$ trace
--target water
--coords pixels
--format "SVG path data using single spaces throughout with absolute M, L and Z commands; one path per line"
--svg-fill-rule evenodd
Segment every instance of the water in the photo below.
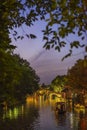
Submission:
M 58 115 L 58 114 L 55 110 L 54 103 L 55 105 L 55 101 L 53 100 L 43 100 L 45 99 L 41 96 L 37 99 L 31 98 L 33 97 L 28 98 L 27 103 L 24 105 L 18 106 L 14 108 L 6 110 L 5 110 L 2 112 L 0 112 L 0 130 L 87 130 L 87 118 L 85 110 L 79 111 L 81 110 L 77 110 L 73 111 L 69 108 L 71 107 L 68 108 L 66 113 L 62 115 Z

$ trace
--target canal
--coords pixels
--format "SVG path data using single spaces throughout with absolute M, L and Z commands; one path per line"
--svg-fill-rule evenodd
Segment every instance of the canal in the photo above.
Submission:
M 30 97 L 28 98 L 26 104 L 21 105 L 7 110 L 0 111 L 0 130 L 87 130 L 87 114 L 86 110 L 80 110 L 78 109 L 73 111 L 69 105 L 67 108 L 67 112 L 65 114 L 61 115 L 62 114 L 58 115 L 58 114 L 55 110 L 55 99 L 49 100 L 42 97 L 44 96 L 40 96 L 36 98 Z

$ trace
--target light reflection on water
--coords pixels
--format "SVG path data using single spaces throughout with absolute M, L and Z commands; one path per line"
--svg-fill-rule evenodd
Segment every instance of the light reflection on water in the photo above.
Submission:
M 41 96 L 37 98 L 28 98 L 27 103 L 24 105 L 19 106 L 0 113 L 0 130 L 87 130 L 87 115 L 83 112 L 85 111 L 81 112 L 79 110 L 75 110 L 74 112 L 68 109 L 67 108 L 67 113 L 66 113 L 63 115 L 58 115 L 58 114 L 54 109 L 55 100 L 50 100 L 52 101 L 47 100 L 43 100 L 45 99 Z
M 14 107 L 13 109 L 9 109 L 9 110 L 4 112 L 3 115 L 3 120 L 5 120 L 7 118 L 11 120 L 13 119 L 17 119 L 19 115 L 23 115 L 24 110 L 24 106 L 23 105 L 19 107 Z

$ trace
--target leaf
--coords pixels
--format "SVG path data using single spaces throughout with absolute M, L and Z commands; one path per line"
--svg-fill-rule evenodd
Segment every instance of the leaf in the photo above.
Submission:
M 30 34 L 30 38 L 33 39 L 37 38 L 36 37 L 34 34 Z
M 79 41 L 75 41 L 71 43 L 70 44 L 71 48 L 76 47 L 77 49 L 80 45 Z
M 24 37 L 25 36 L 21 36 L 21 41 Z
M 43 39 L 44 40 L 48 40 L 48 37 L 44 36 Z
M 79 30 L 78 32 L 78 36 L 81 36 L 82 34 Z
M 66 58 L 72 55 L 69 53 L 63 57 L 62 60 L 62 61 Z
M 54 43 L 51 47 L 52 49 L 54 47 Z
M 26 35 L 28 39 L 30 37 L 27 33 Z
M 62 61 L 66 58 L 70 56 L 71 56 L 72 52 L 72 50 L 69 50 L 70 52 L 62 58 Z
M 48 51 L 50 49 L 50 45 L 47 45 L 46 48 Z
M 65 47 L 66 43 L 67 42 L 61 41 L 60 44 L 61 47 Z
M 9 49 L 16 49 L 17 47 L 13 45 L 11 45 L 10 44 Z
M 17 39 L 20 39 L 20 36 L 18 36 Z
M 55 50 L 59 50 L 57 51 L 60 52 L 60 48 L 61 47 L 57 46 L 56 45 Z
M 84 44 L 78 46 L 83 47 L 86 45 Z
M 86 45 L 85 50 L 87 53 L 87 47 Z
M 84 40 L 85 37 L 84 36 L 80 39 Z

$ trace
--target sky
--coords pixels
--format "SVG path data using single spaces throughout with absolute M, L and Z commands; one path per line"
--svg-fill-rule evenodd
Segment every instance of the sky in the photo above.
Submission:
M 81 59 L 84 57 L 84 50 L 82 49 L 74 49 L 73 55 L 72 56 L 67 58 L 63 61 L 61 61 L 64 55 L 68 53 L 68 46 L 67 46 L 61 50 L 61 52 L 56 51 L 53 49 L 49 50 L 45 50 L 45 48 L 43 48 L 44 42 L 42 39 L 42 35 L 41 30 L 43 30 L 45 27 L 45 23 L 43 22 L 36 22 L 34 26 L 30 28 L 24 26 L 24 29 L 23 27 L 18 30 L 18 31 L 20 34 L 23 33 L 28 32 L 36 35 L 38 37 L 35 39 L 29 39 L 26 37 L 22 40 L 17 40 L 19 41 L 12 40 L 12 44 L 16 45 L 17 47 L 14 52 L 18 54 L 29 62 L 31 66 L 36 72 L 36 73 L 40 78 L 40 83 L 49 84 L 51 83 L 54 78 L 58 75 L 62 75 L 67 74 L 67 70 L 72 66 L 73 66 L 76 61 L 76 60 Z M 79 39 L 77 38 L 79 37 L 72 35 L 68 38 L 68 41 L 74 40 Z M 22 31 L 24 30 L 25 32 Z

